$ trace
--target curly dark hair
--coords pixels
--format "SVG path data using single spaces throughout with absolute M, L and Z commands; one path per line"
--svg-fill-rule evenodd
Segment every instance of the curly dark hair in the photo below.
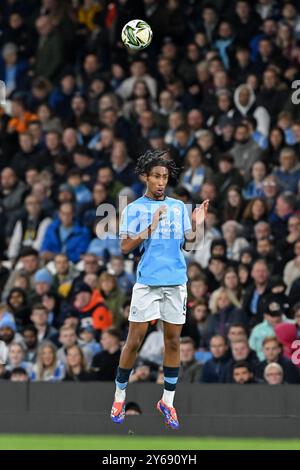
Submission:
M 177 167 L 175 162 L 164 157 L 168 151 L 166 150 L 148 150 L 143 155 L 138 158 L 135 170 L 136 174 L 139 175 L 149 174 L 152 168 L 156 166 L 162 166 L 168 169 L 169 177 L 176 180 L 178 176 L 180 169 Z

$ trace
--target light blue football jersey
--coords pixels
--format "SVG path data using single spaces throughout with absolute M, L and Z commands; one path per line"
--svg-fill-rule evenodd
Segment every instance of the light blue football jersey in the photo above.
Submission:
M 165 218 L 161 221 L 151 237 L 142 242 L 139 247 L 141 256 L 137 269 L 137 277 L 136 282 L 151 286 L 156 286 L 179 285 L 187 282 L 187 272 L 186 262 L 182 251 L 182 247 L 184 243 L 184 233 L 191 230 L 191 224 L 188 212 L 185 204 L 181 201 L 173 198 L 167 197 L 163 200 L 154 200 L 145 196 L 143 196 L 126 206 L 122 213 L 119 233 L 122 234 L 134 235 L 138 234 L 147 228 L 152 222 L 154 212 L 162 205 L 167 206 L 167 213 Z

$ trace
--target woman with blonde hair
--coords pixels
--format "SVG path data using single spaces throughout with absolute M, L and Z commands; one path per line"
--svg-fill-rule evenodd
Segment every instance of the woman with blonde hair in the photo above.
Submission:
M 213 292 L 210 298 L 209 303 L 209 307 L 212 313 L 216 313 L 216 300 L 218 297 L 221 290 L 224 288 L 232 302 L 235 307 L 240 308 L 241 306 L 241 300 L 242 292 L 240 287 L 240 283 L 238 275 L 234 267 L 228 267 L 225 271 L 221 287 Z
M 232 298 L 230 292 L 223 287 L 219 289 L 219 292 L 215 298 L 215 302 L 212 306 L 212 314 L 209 318 L 205 334 L 208 342 L 212 336 L 217 335 L 227 336 L 228 331 L 230 326 L 235 323 L 240 323 L 245 324 L 246 322 L 245 316 L 242 311 L 234 306 Z
M 56 347 L 50 342 L 43 342 L 39 348 L 38 352 L 37 363 L 33 366 L 33 370 L 31 374 L 30 381 L 43 381 L 52 382 L 61 381 L 65 376 L 65 370 L 64 366 L 61 362 L 57 360 Z

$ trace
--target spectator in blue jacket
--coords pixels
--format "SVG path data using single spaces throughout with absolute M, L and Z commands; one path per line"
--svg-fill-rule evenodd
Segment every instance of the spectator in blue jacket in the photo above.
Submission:
M 27 84 L 26 82 L 28 66 L 27 62 L 24 60 L 18 60 L 17 50 L 17 46 L 13 43 L 6 43 L 2 50 L 2 56 L 0 59 L 0 79 L 5 83 L 6 87 L 6 95 L 9 96 L 15 91 L 25 90 Z
M 300 165 L 294 149 L 290 147 L 285 147 L 281 150 L 279 159 L 280 163 L 280 167 L 276 168 L 273 173 L 278 179 L 281 186 L 284 190 L 291 191 L 296 193 L 298 188 L 298 182 L 300 178 Z
M 90 238 L 90 235 L 88 229 L 80 225 L 74 218 L 74 206 L 70 203 L 63 203 L 59 209 L 59 214 L 57 219 L 49 225 L 42 243 L 41 250 L 42 257 L 47 261 L 52 260 L 57 253 L 65 253 L 71 261 L 75 263 L 79 261 L 81 253 L 86 253 Z

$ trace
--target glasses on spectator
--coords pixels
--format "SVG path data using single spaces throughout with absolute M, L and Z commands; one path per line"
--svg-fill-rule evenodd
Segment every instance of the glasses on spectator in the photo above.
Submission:
M 280 372 L 274 372 L 270 373 L 268 373 L 267 372 L 266 377 L 278 376 L 282 376 L 282 373 Z
M 267 181 L 263 183 L 263 186 L 269 186 L 273 187 L 277 186 L 277 183 L 275 182 L 269 181 Z

